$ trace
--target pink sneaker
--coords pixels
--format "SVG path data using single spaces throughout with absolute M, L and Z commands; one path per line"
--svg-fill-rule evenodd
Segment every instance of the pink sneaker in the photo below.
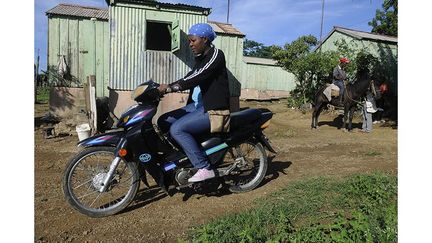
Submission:
M 209 170 L 204 168 L 203 169 L 199 169 L 192 177 L 188 179 L 188 183 L 189 181 L 190 183 L 202 181 L 215 177 L 215 174 L 213 170 Z

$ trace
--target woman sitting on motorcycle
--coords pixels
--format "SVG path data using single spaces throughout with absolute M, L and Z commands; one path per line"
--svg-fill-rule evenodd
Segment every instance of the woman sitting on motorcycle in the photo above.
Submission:
M 225 57 L 223 52 L 215 47 L 212 43 L 216 36 L 211 26 L 205 22 L 193 25 L 188 32 L 189 45 L 195 57 L 195 64 L 192 70 L 183 78 L 169 85 L 164 84 L 160 85 L 159 90 L 162 93 L 166 93 L 186 90 L 190 89 L 187 105 L 179 109 L 163 114 L 158 120 L 159 127 L 165 132 L 169 130 L 170 134 L 182 148 L 195 168 L 199 169 L 187 182 L 196 182 L 206 180 L 215 177 L 214 171 L 210 168 L 210 164 L 205 153 L 200 147 L 198 142 L 194 139 L 194 135 L 196 135 L 210 132 L 210 120 L 208 111 L 213 110 L 219 111 L 221 110 L 225 111 L 229 110 L 229 88 Z

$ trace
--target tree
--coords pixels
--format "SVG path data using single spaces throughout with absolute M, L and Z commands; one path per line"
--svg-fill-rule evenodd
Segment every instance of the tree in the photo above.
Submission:
M 296 78 L 296 87 L 291 93 L 292 99 L 299 101 L 297 103 L 306 103 L 312 100 L 317 87 L 331 80 L 331 75 L 332 70 L 337 64 L 338 59 L 336 53 L 331 51 L 325 52 L 311 52 L 314 47 L 318 44 L 316 37 L 309 35 L 300 37 L 296 40 L 290 43 L 285 44 L 283 49 L 276 50 L 273 57 L 281 67 L 290 72 L 293 73 Z
M 383 34 L 393 36 L 398 36 L 398 25 L 397 27 L 398 19 L 398 0 L 384 0 L 383 6 L 383 11 L 379 10 L 376 10 L 376 15 L 374 19 L 370 22 L 368 24 L 373 27 L 372 32 L 373 33 Z
M 273 53 L 278 49 L 280 49 L 281 48 L 275 45 L 270 46 L 266 46 L 262 43 L 247 39 L 245 39 L 244 44 L 243 51 L 243 55 L 247 56 L 265 58 L 272 58 Z

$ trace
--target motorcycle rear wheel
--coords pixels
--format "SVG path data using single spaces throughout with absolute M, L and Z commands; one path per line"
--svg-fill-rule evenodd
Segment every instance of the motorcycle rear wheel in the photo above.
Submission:
M 132 162 L 121 161 L 116 170 L 110 184 L 105 192 L 99 192 L 100 186 L 109 168 L 112 161 L 115 157 L 115 148 L 111 147 L 90 147 L 83 150 L 71 159 L 63 175 L 62 186 L 65 197 L 68 203 L 75 209 L 81 213 L 91 217 L 103 217 L 115 214 L 127 207 L 134 198 L 139 188 L 139 175 L 136 164 Z
M 231 174 L 225 177 L 225 182 L 229 185 L 229 189 L 231 192 L 238 193 L 250 191 L 256 188 L 262 181 L 265 176 L 267 171 L 268 163 L 266 152 L 261 143 L 254 141 L 246 141 L 238 146 L 238 150 L 235 148 L 230 148 L 225 155 L 224 160 L 224 164 L 228 163 L 233 163 L 236 159 L 243 158 L 246 163 L 233 170 Z

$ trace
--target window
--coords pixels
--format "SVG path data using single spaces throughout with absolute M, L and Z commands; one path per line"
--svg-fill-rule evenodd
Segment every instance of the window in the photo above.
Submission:
M 146 49 L 149 50 L 168 51 L 171 51 L 171 35 L 170 33 L 171 29 L 171 25 L 165 23 L 147 22 L 146 46 Z
M 174 23 L 170 23 L 154 22 L 148 21 L 146 31 L 146 50 L 169 51 L 177 51 L 179 48 L 179 33 L 180 29 L 177 21 L 172 22 Z

